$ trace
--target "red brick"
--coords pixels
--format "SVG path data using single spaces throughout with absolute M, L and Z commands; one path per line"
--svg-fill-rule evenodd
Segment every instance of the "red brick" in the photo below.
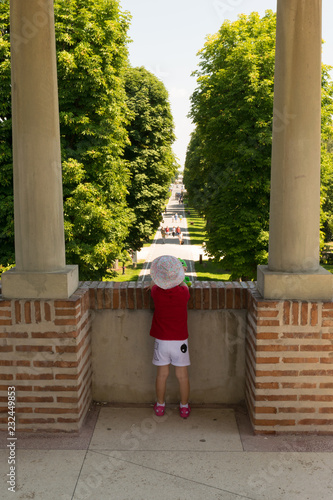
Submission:
M 60 309 L 56 308 L 55 311 L 55 315 L 58 316 L 66 317 L 70 316 L 74 317 L 78 314 L 77 313 L 76 309 Z
M 299 350 L 299 346 L 295 345 L 284 345 L 279 344 L 275 345 L 258 345 L 257 347 L 257 351 L 260 352 L 260 351 L 265 352 L 296 352 Z
M 53 350 L 52 346 L 46 346 L 26 345 L 19 345 L 21 346 L 16 346 L 16 351 L 23 352 L 53 352 Z
M 202 292 L 202 301 L 203 299 L 202 305 L 202 309 L 205 310 L 209 310 L 211 306 L 210 302 L 210 289 L 208 285 L 207 285 L 203 287 Z
M 3 300 L 0 299 L 0 308 L 10 308 L 11 306 L 11 301 L 7 301 Z
M 307 383 L 295 382 L 289 383 L 282 382 L 281 385 L 282 388 L 302 389 L 304 388 L 307 389 L 314 389 L 318 386 L 317 385 L 316 383 Z
M 301 308 L 301 325 L 307 325 L 308 321 L 308 310 L 309 306 L 308 303 L 302 303 Z
M 216 283 L 212 282 L 211 285 L 211 308 L 214 310 L 218 309 L 218 289 Z
M 226 307 L 226 290 L 224 286 L 225 285 L 218 287 L 218 299 L 219 309 L 225 309 Z
M 277 413 L 277 409 L 274 407 L 255 407 L 254 411 L 256 412 L 254 413 L 265 414 L 275 414 Z
M 79 402 L 79 398 L 67 397 L 57 397 L 57 402 L 62 403 L 66 403 L 77 404 Z
M 291 407 L 285 408 L 287 407 L 280 407 L 282 408 L 278 408 L 278 413 L 315 413 L 316 411 L 316 409 L 315 408 L 311 408 L 301 407 L 302 408 L 295 407 Z
M 312 303 L 311 306 L 310 318 L 311 326 L 317 326 L 318 324 L 318 304 L 316 303 Z
M 66 414 L 70 413 L 73 414 L 78 413 L 78 409 L 76 408 L 35 408 L 35 413 L 57 414 Z
M 78 324 L 78 320 L 75 318 L 68 318 L 64 319 L 55 319 L 54 324 L 58 326 L 68 326 L 72 325 L 74 326 Z
M 278 382 L 274 382 L 260 383 L 258 381 L 255 385 L 256 389 L 279 389 L 280 385 Z
M 15 319 L 16 323 L 21 323 L 21 305 L 19 301 L 15 301 Z
M 200 287 L 195 287 L 194 289 L 194 293 L 195 301 L 194 303 L 195 309 L 200 310 L 202 309 L 202 290 L 201 285 Z
M 329 402 L 333 401 L 333 395 L 300 395 L 299 398 L 300 401 L 314 401 Z
M 44 316 L 46 321 L 49 322 L 51 321 L 51 308 L 49 303 L 48 302 L 44 302 Z
M 298 422 L 299 425 L 309 425 L 313 426 L 322 425 L 333 425 L 333 419 L 303 419 Z
M 52 403 L 54 402 L 54 398 L 50 396 L 46 397 L 42 397 L 24 396 L 18 396 L 17 398 L 17 402 L 20 403 L 20 402 L 33 403 Z
M 279 320 L 258 320 L 257 323 L 258 326 L 279 326 L 280 323 Z
M 285 357 L 281 360 L 285 363 L 305 363 L 303 364 L 310 363 L 317 363 L 319 362 L 319 358 L 308 358 L 304 357 L 302 358 L 290 357 Z
M 301 376 L 324 376 L 333 377 L 333 370 L 303 370 L 298 374 Z
M 256 337 L 257 337 L 258 340 L 271 340 L 277 339 L 279 338 L 279 334 L 275 332 L 259 332 Z
M 133 285 L 130 283 L 127 289 L 127 300 L 128 308 L 129 310 L 133 310 L 136 308 L 135 305 L 135 291 Z
M 79 385 L 71 386 L 67 386 L 62 385 L 56 386 L 51 385 L 49 386 L 36 386 L 34 387 L 34 391 L 39 392 L 50 392 L 48 391 L 55 392 L 63 391 L 66 392 L 75 392 L 79 390 L 81 384 L 77 384 Z
M 1 320 L 0 318 L 0 326 L 9 326 L 13 323 L 12 322 L 11 320 Z
M 114 284 L 113 295 L 113 299 L 112 301 L 113 305 L 113 309 L 119 309 L 120 303 L 120 283 L 116 282 Z
M 280 377 L 289 376 L 293 377 L 294 376 L 298 376 L 299 372 L 295 370 L 268 370 L 264 371 L 262 370 L 257 370 L 256 372 L 256 376 L 259 377 L 264 377 L 268 376 L 273 377 Z
M 301 351 L 314 352 L 321 352 L 319 351 L 326 352 L 333 352 L 333 345 L 304 345 L 299 347 Z
M 256 395 L 255 400 L 258 401 L 297 401 L 297 395 L 279 395 L 273 394 L 275 395 Z
M 34 374 L 21 373 L 17 373 L 16 376 L 16 380 L 49 380 L 53 379 L 53 374 L 49 373 L 40 374 L 32 375 Z
M 0 360 L 0 366 L 21 366 L 30 367 L 30 361 L 26 361 L 8 360 Z
M 292 302 L 292 307 L 291 305 L 292 311 L 292 325 L 296 325 L 300 324 L 298 322 L 299 306 L 299 303 L 297 302 Z
M 284 303 L 283 310 L 283 322 L 285 325 L 289 325 L 290 323 L 290 303 L 289 301 L 285 301 Z
M 20 416 L 19 420 L 19 424 L 32 424 L 30 425 L 37 424 L 48 424 L 55 423 L 55 419 L 53 418 L 21 418 Z
M 127 301 L 127 294 L 128 282 L 125 282 L 121 283 L 120 291 L 121 301 L 121 309 L 127 309 L 128 306 Z
M 285 332 L 282 334 L 282 338 L 301 339 L 307 339 L 305 338 L 312 339 L 319 339 L 320 337 L 320 332 Z
M 242 307 L 242 289 L 238 286 L 241 286 L 237 283 L 235 284 L 234 293 L 234 308 L 237 309 L 241 309 Z
M 279 357 L 266 357 L 260 358 L 258 356 L 256 360 L 257 364 L 272 364 L 279 363 L 280 359 Z
M 1 353 L 8 352 L 12 352 L 13 350 L 13 346 L 9 345 L 7 345 L 1 346 L 0 344 L 0 353 L 3 352 Z
M 30 324 L 32 322 L 31 317 L 31 302 L 27 301 L 26 301 L 24 305 L 24 320 L 26 324 Z
M 15 332 L 11 332 L 5 333 L 7 332 L 1 332 L 0 334 L 0 338 L 28 338 L 28 334 L 27 332 L 19 333 Z
M 267 426 L 271 427 L 278 426 L 295 426 L 296 422 L 294 419 L 282 420 L 284 419 L 278 420 L 265 420 L 255 419 L 254 422 L 255 425 L 260 426 Z
M 234 290 L 231 283 L 227 283 L 226 286 L 226 309 L 233 309 L 234 307 Z
M 41 305 L 39 301 L 35 301 L 34 303 L 35 313 L 35 317 L 36 323 L 40 323 L 41 321 Z
M 11 311 L 1 310 L 0 308 L 0 317 L 5 318 L 11 318 Z
M 31 337 L 34 338 L 48 338 L 52 339 L 65 338 L 76 338 L 78 335 L 78 333 L 76 330 L 69 332 L 41 332 L 43 333 L 37 332 L 32 332 Z
M 106 287 L 104 291 L 104 303 L 105 309 L 112 309 L 112 286 L 111 288 L 112 283 L 108 282 L 107 281 Z

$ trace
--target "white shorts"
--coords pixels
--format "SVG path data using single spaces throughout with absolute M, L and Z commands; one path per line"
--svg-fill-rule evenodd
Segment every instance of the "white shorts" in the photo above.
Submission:
M 168 341 L 157 339 L 155 339 L 153 360 L 152 363 L 157 366 L 163 366 L 171 364 L 174 366 L 190 366 L 190 360 L 188 347 L 188 343 L 187 339 L 182 341 Z

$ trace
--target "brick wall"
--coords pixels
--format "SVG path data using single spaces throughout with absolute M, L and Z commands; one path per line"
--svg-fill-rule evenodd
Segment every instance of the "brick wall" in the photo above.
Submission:
M 91 314 L 93 310 L 110 309 L 148 309 L 153 306 L 150 296 L 140 283 L 84 282 L 69 300 L 2 300 L 0 294 L 0 430 L 7 430 L 7 386 L 15 386 L 17 394 L 17 425 L 19 430 L 59 430 L 74 431 L 79 429 L 91 402 Z M 299 432 L 331 433 L 333 429 L 333 303 L 289 301 L 268 301 L 261 298 L 253 283 L 195 282 L 190 291 L 189 309 L 205 310 L 232 309 L 248 309 L 246 380 L 246 399 L 253 427 L 256 433 Z
M 255 289 L 249 295 L 247 348 L 246 397 L 253 426 L 257 433 L 299 432 L 304 433 L 314 432 L 327 434 L 333 431 L 333 304 L 320 302 L 283 301 L 263 300 Z
M 91 367 L 89 291 L 85 288 L 81 288 L 69 300 L 0 300 L 0 416 L 0 429 L 7 429 L 7 391 L 9 386 L 16 386 L 16 426 L 18 430 L 58 430 L 74 431 L 80 428 L 91 400 Z

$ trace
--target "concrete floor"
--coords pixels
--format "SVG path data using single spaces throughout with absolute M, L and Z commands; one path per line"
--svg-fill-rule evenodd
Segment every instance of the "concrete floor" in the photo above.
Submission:
M 50 435 L 17 433 L 16 452 L 16 494 L 7 491 L 8 458 L 7 437 L 3 432 L 0 437 L 0 499 L 69 500 L 107 499 L 124 500 L 147 500 L 161 498 L 168 500 L 282 500 L 333 500 L 333 436 L 254 436 L 244 408 L 194 408 L 188 420 L 180 419 L 177 406 L 168 408 L 164 417 L 155 417 L 152 407 L 134 407 L 126 408 L 94 405 L 91 409 L 80 435 Z

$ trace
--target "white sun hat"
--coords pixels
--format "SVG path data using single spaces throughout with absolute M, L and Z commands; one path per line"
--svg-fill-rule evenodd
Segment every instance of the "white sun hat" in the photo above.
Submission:
M 151 277 L 154 283 L 158 286 L 163 289 L 169 289 L 174 287 L 180 284 L 185 278 L 184 270 L 182 265 L 180 261 L 175 257 L 170 255 L 164 255 L 159 257 L 158 257 L 152 262 L 150 271 Z

